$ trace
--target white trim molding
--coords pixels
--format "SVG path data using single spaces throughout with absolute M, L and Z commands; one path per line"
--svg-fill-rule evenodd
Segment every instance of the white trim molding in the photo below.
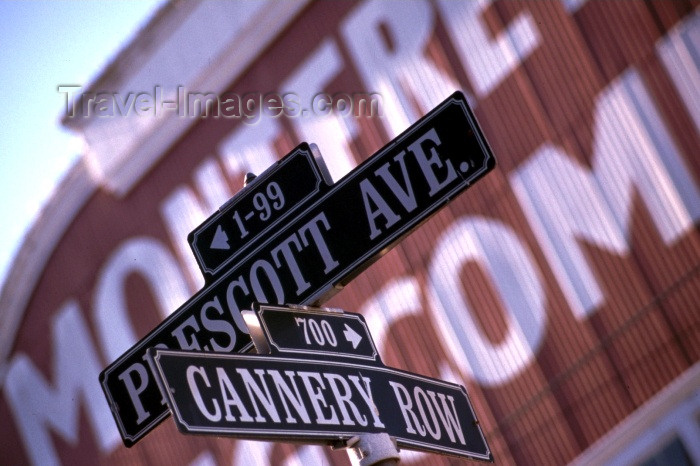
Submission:
M 80 90 L 70 106 L 76 112 L 63 118 L 64 125 L 80 133 L 88 148 L 85 159 L 91 173 L 100 185 L 118 196 L 126 195 L 160 158 L 198 119 L 179 114 L 184 103 L 177 100 L 183 91 L 218 95 L 239 78 L 249 65 L 304 8 L 308 0 L 279 1 L 263 0 L 228 2 L 207 0 L 200 2 L 175 2 L 167 4 L 89 88 Z M 124 101 L 129 97 L 144 93 L 154 97 L 153 110 L 139 116 L 134 110 L 111 117 L 91 115 L 81 99 L 81 95 L 98 95 L 102 92 L 115 95 Z M 178 103 L 170 112 L 156 101 Z
M 636 464 L 645 460 L 668 441 L 675 437 L 679 438 L 695 463 L 700 463 L 700 367 L 700 363 L 696 363 L 638 409 L 587 449 L 570 464 L 577 466 L 602 465 L 621 465 Z

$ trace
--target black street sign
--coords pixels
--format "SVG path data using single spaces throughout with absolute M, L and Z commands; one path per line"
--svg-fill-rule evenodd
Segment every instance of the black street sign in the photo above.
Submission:
M 278 306 L 254 303 L 252 311 L 242 311 L 258 354 L 288 354 L 317 359 L 338 358 L 354 358 L 371 362 L 381 363 L 379 356 L 363 316 L 359 314 L 344 311 L 296 306 Z
M 247 186 L 233 197 L 214 214 L 189 234 L 188 240 L 200 268 L 205 275 L 214 275 L 240 256 L 264 235 L 276 228 L 289 216 L 303 207 L 308 200 L 318 196 L 324 188 L 328 186 L 307 143 L 302 143 L 290 153 L 257 177 Z
M 130 447 L 169 414 L 145 362 L 146 350 L 151 347 L 231 353 L 248 350 L 252 344 L 240 311 L 249 308 L 254 301 L 276 304 L 318 305 L 328 299 L 361 272 L 387 252 L 405 236 L 494 167 L 495 160 L 462 94 L 458 91 L 335 184 L 319 198 L 307 203 L 302 211 L 290 217 L 252 247 L 100 374 L 100 381 L 125 444 Z
M 363 433 L 385 432 L 396 438 L 398 447 L 491 461 L 492 457 L 465 390 L 462 386 L 382 366 L 369 366 L 349 362 L 300 359 L 259 355 L 233 355 L 197 353 L 154 349 L 151 353 L 152 362 L 179 430 L 185 433 L 223 435 L 260 440 L 300 440 L 311 442 L 333 444 Z

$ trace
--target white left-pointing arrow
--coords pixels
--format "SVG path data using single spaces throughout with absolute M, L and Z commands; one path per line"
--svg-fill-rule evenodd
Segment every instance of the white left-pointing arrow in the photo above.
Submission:
M 211 249 L 227 250 L 231 248 L 228 243 L 228 237 L 226 233 L 222 229 L 221 225 L 218 225 L 213 238 L 211 245 Z
M 355 350 L 363 338 L 356 332 L 346 323 L 345 325 L 345 329 L 343 333 L 345 337 L 352 345 Z

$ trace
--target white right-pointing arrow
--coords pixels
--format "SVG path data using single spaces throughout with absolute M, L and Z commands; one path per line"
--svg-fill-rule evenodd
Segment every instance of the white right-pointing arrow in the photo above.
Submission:
M 354 349 L 356 349 L 363 337 L 356 332 L 346 323 L 345 325 L 345 329 L 343 333 L 347 341 L 351 343 Z
M 218 225 L 211 244 L 211 249 L 215 249 L 226 250 L 230 249 L 228 242 L 228 237 L 226 233 L 222 229 L 221 225 Z

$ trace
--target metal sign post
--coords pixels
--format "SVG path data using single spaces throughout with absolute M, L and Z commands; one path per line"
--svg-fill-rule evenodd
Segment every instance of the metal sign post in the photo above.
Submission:
M 349 459 L 354 466 L 389 466 L 397 464 L 400 460 L 399 450 L 394 439 L 385 433 L 379 433 L 375 434 L 366 434 L 351 438 L 347 443 Z

